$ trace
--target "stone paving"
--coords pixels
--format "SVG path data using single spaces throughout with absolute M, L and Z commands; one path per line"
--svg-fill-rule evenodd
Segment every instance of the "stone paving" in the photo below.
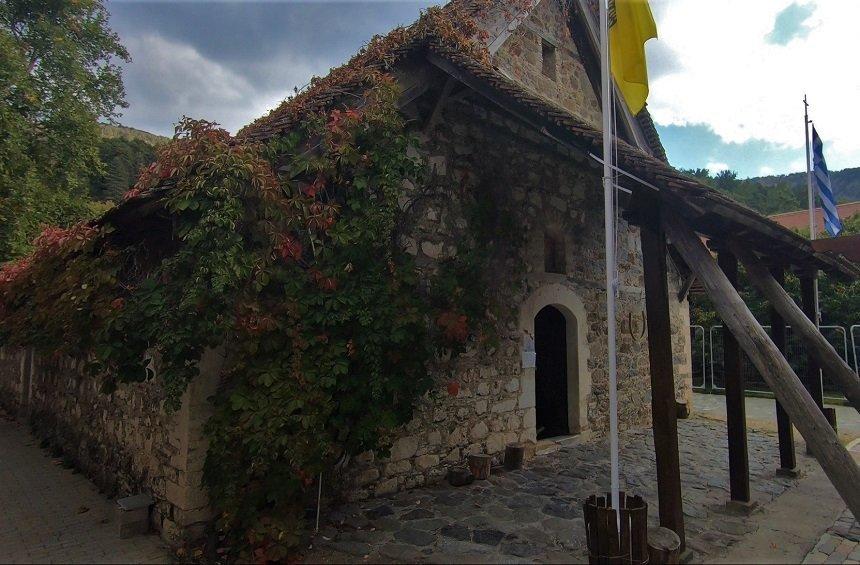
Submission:
M 820 539 L 812 551 L 806 557 L 802 563 L 860 563 L 860 524 L 854 518 L 852 513 L 846 509 L 839 519 Z
M 850 510 L 846 508 L 842 514 L 837 520 L 819 540 L 813 549 L 806 557 L 802 563 L 860 563 L 860 523 L 854 517 Z M 849 445 L 849 450 L 856 460 L 860 461 L 860 440 L 856 440 Z
M 569 446 L 531 460 L 525 469 L 513 472 L 495 471 L 489 481 L 478 481 L 467 487 L 433 486 L 344 506 L 329 512 L 306 557 L 309 562 L 403 561 L 418 562 L 565 562 L 586 560 L 581 503 L 587 495 L 608 489 L 608 452 L 604 441 Z M 695 418 L 678 422 L 687 544 L 696 563 L 718 555 L 757 527 L 743 516 L 726 510 L 725 503 L 728 497 L 728 459 L 724 423 Z M 637 429 L 621 434 L 622 485 L 629 491 L 644 495 L 649 504 L 649 522 L 657 524 L 657 501 L 655 464 L 650 429 Z M 777 440 L 773 434 L 749 430 L 748 436 L 752 497 L 762 508 L 797 481 L 774 476 L 778 461 Z M 808 468 L 812 460 L 798 452 L 799 466 Z
M 0 563 L 170 563 L 169 551 L 156 535 L 137 536 L 129 539 L 119 539 L 115 517 L 115 503 L 104 498 L 87 478 L 63 467 L 60 460 L 53 460 L 49 454 L 41 449 L 25 427 L 7 418 L 0 411 Z

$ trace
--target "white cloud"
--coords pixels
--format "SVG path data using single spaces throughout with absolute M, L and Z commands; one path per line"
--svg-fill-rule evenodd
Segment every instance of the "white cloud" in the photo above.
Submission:
M 164 129 L 149 124 L 163 124 L 166 115 L 177 121 L 183 115 L 215 121 L 234 133 L 240 128 L 279 104 L 294 85 L 304 84 L 313 72 L 309 64 L 300 62 L 289 54 L 285 54 L 270 62 L 278 72 L 276 84 L 268 89 L 261 89 L 235 70 L 205 56 L 192 46 L 154 34 L 146 34 L 123 39 L 133 58 L 133 62 L 124 69 L 130 106 L 121 120 L 155 131 Z
M 855 53 L 860 53 L 860 34 L 856 34 L 856 23 L 860 18 L 860 3 L 856 0 L 819 0 L 812 15 L 805 23 L 809 35 L 793 39 L 783 46 L 768 43 L 766 37 L 773 29 L 777 14 L 791 4 L 793 0 L 722 0 L 718 3 L 698 0 L 653 0 L 661 42 L 677 56 L 674 72 L 663 73 L 652 81 L 649 108 L 658 124 L 681 126 L 703 124 L 708 126 L 725 142 L 735 143 L 762 140 L 784 147 L 802 149 L 805 141 L 801 129 L 804 93 L 808 94 L 813 118 L 826 145 L 827 158 L 833 170 L 860 163 L 860 137 L 853 107 L 860 96 L 860 73 L 855 72 L 852 61 Z
M 707 168 L 711 174 L 713 174 L 730 169 L 730 166 L 726 163 L 712 160 L 705 164 L 705 168 Z
M 759 170 L 759 176 L 769 176 L 774 175 L 776 171 L 772 167 L 768 166 L 761 166 Z

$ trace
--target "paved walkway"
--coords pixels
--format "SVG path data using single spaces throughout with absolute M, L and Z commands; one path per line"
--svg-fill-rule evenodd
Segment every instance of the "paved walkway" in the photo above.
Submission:
M 491 479 L 455 489 L 443 484 L 343 507 L 330 513 L 307 558 L 310 562 L 389 561 L 432 562 L 558 562 L 585 561 L 581 503 L 587 495 L 607 490 L 608 451 L 604 442 L 566 446 L 558 452 L 533 459 L 525 470 L 494 474 Z M 716 558 L 758 527 L 753 520 L 725 510 L 728 493 L 727 452 L 724 423 L 696 418 L 678 422 L 687 541 L 695 562 Z M 649 504 L 649 521 L 657 523 L 657 499 L 653 444 L 649 429 L 625 431 L 621 439 L 622 486 L 644 495 Z M 798 481 L 774 476 L 779 457 L 775 435 L 751 430 L 748 436 L 752 495 L 763 509 Z M 814 461 L 799 452 L 799 466 L 808 470 Z M 826 523 L 810 537 L 809 545 L 826 528 Z
M 745 403 L 748 426 L 776 432 L 775 400 L 766 398 L 747 397 Z M 827 404 L 836 410 L 837 426 L 840 439 L 845 445 L 860 438 L 860 416 L 852 406 L 834 405 Z M 712 419 L 725 420 L 725 395 L 694 393 L 693 410 L 697 415 Z M 795 429 L 795 438 L 802 442 L 799 432 Z
M 806 557 L 802 563 L 860 563 L 860 526 L 850 511 L 846 509 L 834 525 L 823 535 L 810 553 Z
M 803 563 L 860 563 L 860 523 L 856 520 L 851 511 L 846 508 L 838 519 L 819 540 L 813 549 L 804 559 Z M 856 440 L 849 445 L 849 450 L 857 461 L 860 462 L 860 440 Z
M 0 563 L 165 563 L 170 561 L 167 549 L 156 535 L 138 536 L 123 540 L 118 537 L 114 502 L 106 500 L 85 476 L 64 468 L 41 449 L 25 427 L 7 418 L 0 411 Z

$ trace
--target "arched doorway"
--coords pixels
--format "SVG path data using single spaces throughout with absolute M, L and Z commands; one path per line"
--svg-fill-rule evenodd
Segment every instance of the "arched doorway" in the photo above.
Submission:
M 583 301 L 570 287 L 557 283 L 547 283 L 536 289 L 525 299 L 520 308 L 520 328 L 522 336 L 523 367 L 519 408 L 524 410 L 523 425 L 527 431 L 526 437 L 533 441 L 538 439 L 538 416 L 543 423 L 544 416 L 552 413 L 538 406 L 537 397 L 538 384 L 536 355 L 530 358 L 529 352 L 537 353 L 539 347 L 538 342 L 545 342 L 545 327 L 552 327 L 552 323 L 545 324 L 537 319 L 538 314 L 548 307 L 548 311 L 563 316 L 563 323 L 555 316 L 555 326 L 560 327 L 561 331 L 550 332 L 559 340 L 559 336 L 563 336 L 563 342 L 557 342 L 555 348 L 557 352 L 563 343 L 564 359 L 563 371 L 567 374 L 562 388 L 556 387 L 554 395 L 566 400 L 567 418 L 558 418 L 562 432 L 557 435 L 564 435 L 565 426 L 569 435 L 589 432 L 588 404 L 591 393 L 591 380 L 588 365 L 590 354 L 587 340 L 586 311 Z M 544 429 L 539 438 L 550 437 Z M 540 324 L 544 329 L 538 330 Z
M 534 320 L 534 330 L 536 358 L 535 381 L 536 434 L 538 439 L 569 435 L 570 431 L 568 397 L 568 367 L 567 320 L 561 311 L 550 305 L 540 309 Z

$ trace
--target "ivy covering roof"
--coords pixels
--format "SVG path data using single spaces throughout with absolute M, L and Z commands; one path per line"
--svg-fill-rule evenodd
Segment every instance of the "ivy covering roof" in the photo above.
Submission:
M 500 14 L 509 21 L 528 13 L 533 5 L 532 0 L 453 0 L 442 7 L 429 8 L 412 26 L 396 28 L 386 35 L 376 37 L 348 62 L 323 77 L 313 79 L 309 87 L 241 130 L 236 136 L 241 140 L 262 141 L 287 131 L 302 118 L 339 104 L 352 105 L 363 90 L 392 71 L 407 55 L 417 53 L 442 59 L 500 96 L 540 119 L 545 124 L 564 130 L 566 140 L 586 152 L 599 153 L 603 133 L 560 106 L 511 79 L 493 66 L 486 48 L 490 36 L 486 28 L 486 21 L 498 20 Z M 761 250 L 780 255 L 789 263 L 811 265 L 852 278 L 860 278 L 860 269 L 844 259 L 814 251 L 809 241 L 695 179 L 678 171 L 662 160 L 662 149 L 653 156 L 623 141 L 618 141 L 618 166 L 658 186 L 662 199 L 709 221 L 694 225 L 699 232 L 712 236 L 726 235 L 742 228 L 755 233 L 753 240 Z M 650 117 L 643 112 L 637 118 L 650 144 L 659 139 Z

